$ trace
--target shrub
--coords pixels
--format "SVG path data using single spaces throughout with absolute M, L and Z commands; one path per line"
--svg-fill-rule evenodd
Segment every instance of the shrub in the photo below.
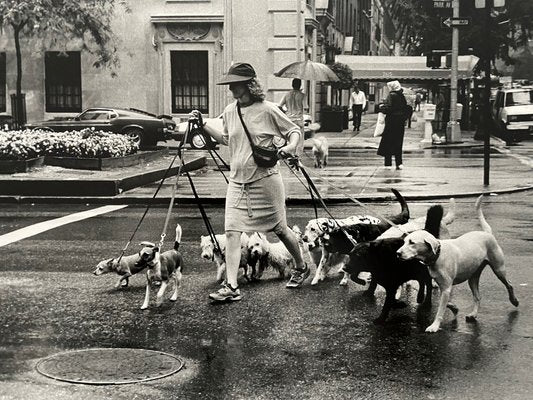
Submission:
M 85 129 L 81 131 L 53 132 L 38 130 L 29 130 L 0 132 L 0 159 L 7 160 L 23 160 L 45 155 L 54 156 L 84 158 L 101 158 L 120 157 L 136 153 L 139 145 L 125 135 L 117 134 L 89 129 Z

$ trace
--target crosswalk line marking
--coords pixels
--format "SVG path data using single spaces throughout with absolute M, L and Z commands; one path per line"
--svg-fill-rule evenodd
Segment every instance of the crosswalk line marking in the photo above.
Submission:
M 76 213 L 61 217 L 31 225 L 8 233 L 0 236 L 0 247 L 4 246 L 41 233 L 61 226 L 86 219 L 103 214 L 118 210 L 127 207 L 127 205 L 108 205 L 85 211 Z

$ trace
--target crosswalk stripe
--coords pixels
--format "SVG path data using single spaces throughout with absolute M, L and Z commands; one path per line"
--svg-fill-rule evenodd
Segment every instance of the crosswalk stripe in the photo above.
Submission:
M 127 207 L 127 205 L 108 205 L 85 211 L 72 214 L 58 218 L 42 222 L 16 230 L 14 231 L 0 236 L 0 247 L 7 245 L 38 234 L 64 225 L 114 211 Z

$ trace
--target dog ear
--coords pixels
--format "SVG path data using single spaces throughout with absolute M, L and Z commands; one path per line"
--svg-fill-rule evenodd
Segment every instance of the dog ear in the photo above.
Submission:
M 433 254 L 437 254 L 438 242 L 432 238 L 431 239 L 425 238 L 424 241 L 430 247 Z

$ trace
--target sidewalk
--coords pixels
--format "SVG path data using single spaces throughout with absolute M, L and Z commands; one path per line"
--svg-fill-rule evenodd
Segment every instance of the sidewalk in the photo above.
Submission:
M 313 168 L 311 141 L 307 140 L 302 161 L 324 198 L 333 202 L 349 201 L 346 194 L 362 201 L 376 201 L 392 199 L 391 186 L 397 189 L 409 200 L 476 196 L 482 193 L 505 193 L 533 189 L 532 161 L 512 157 L 512 149 L 506 148 L 503 142 L 495 138 L 491 138 L 490 186 L 483 186 L 483 142 L 472 139 L 474 132 L 462 131 L 462 143 L 421 146 L 423 135 L 423 121 L 413 122 L 411 128 L 406 130 L 404 145 L 404 170 L 384 170 L 382 157 L 376 155 L 380 138 L 374 138 L 373 133 L 377 114 L 368 114 L 363 116 L 362 130 L 356 133 L 350 129 L 342 132 L 320 132 L 316 135 L 328 138 L 330 150 L 328 167 L 321 169 Z M 60 196 L 47 197 L 35 195 L 31 196 L 0 196 L 0 202 L 49 202 L 127 204 L 145 204 L 151 200 L 158 185 L 157 181 L 110 196 Z M 221 203 L 225 201 L 226 183 L 207 153 L 187 150 L 184 155 L 185 162 L 207 156 L 208 166 L 192 172 L 195 185 L 202 200 L 207 203 Z M 310 201 L 309 195 L 299 180 L 304 178 L 300 175 L 296 176 L 283 164 L 281 170 L 285 184 L 288 203 L 306 203 Z M 177 202 L 195 202 L 186 178 L 181 177 L 177 193 Z M 165 182 L 154 203 L 168 204 L 175 177 Z M 68 175 L 77 174 L 83 179 L 87 171 L 69 171 Z M 227 161 L 226 148 L 222 145 L 219 154 Z M 55 178 L 61 180 L 61 174 L 56 173 Z M 319 178 L 325 178 L 329 184 Z

